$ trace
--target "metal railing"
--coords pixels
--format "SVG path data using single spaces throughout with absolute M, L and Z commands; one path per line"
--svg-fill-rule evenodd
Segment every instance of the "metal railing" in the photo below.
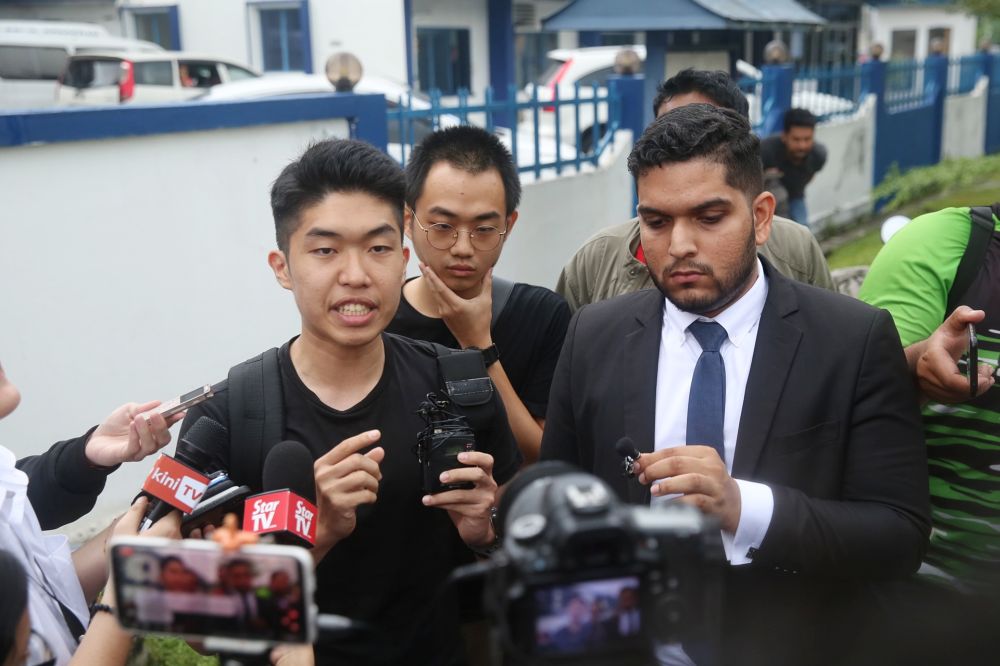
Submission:
M 926 94 L 924 88 L 925 71 L 924 62 L 910 61 L 891 61 L 886 64 L 885 89 L 885 100 L 886 108 L 891 112 L 901 111 L 926 106 Z
M 979 79 L 983 74 L 983 59 L 978 55 L 972 55 L 950 59 L 948 67 L 948 95 L 969 93 L 974 89 Z
M 552 169 L 557 175 L 566 169 L 578 169 L 585 164 L 597 165 L 604 150 L 613 143 L 615 134 L 621 125 L 621 100 L 617 92 L 595 85 L 588 87 L 575 86 L 571 97 L 561 98 L 558 87 L 541 89 L 535 85 L 529 95 L 510 86 L 506 99 L 497 100 L 492 88 L 486 88 L 481 102 L 472 100 L 469 90 L 461 89 L 453 101 L 445 101 L 440 92 L 435 91 L 425 98 L 409 95 L 395 100 L 389 99 L 388 126 L 390 153 L 404 166 L 417 143 L 433 130 L 458 125 L 478 125 L 497 135 L 509 149 L 520 173 L 533 173 L 536 178 Z
M 863 83 L 862 69 L 859 65 L 845 67 L 831 67 L 819 69 L 804 69 L 797 72 L 793 87 L 792 108 L 805 108 L 814 114 L 820 122 L 853 114 L 859 109 L 865 87 Z

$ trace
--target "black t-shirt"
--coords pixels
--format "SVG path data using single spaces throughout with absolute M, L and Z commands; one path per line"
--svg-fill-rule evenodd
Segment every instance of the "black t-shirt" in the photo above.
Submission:
M 785 186 L 790 199 L 803 199 L 806 185 L 811 181 L 815 174 L 824 167 L 827 156 L 826 148 L 821 143 L 814 143 L 813 148 L 801 163 L 795 163 L 791 161 L 780 135 L 775 135 L 762 139 L 760 145 L 761 157 L 764 169 L 776 168 L 782 172 L 781 182 Z
M 429 391 L 441 391 L 435 352 L 432 345 L 385 333 L 385 369 L 377 385 L 360 403 L 345 411 L 334 410 L 321 401 L 300 379 L 290 359 L 290 341 L 279 350 L 285 423 L 284 438 L 303 442 L 317 459 L 342 440 L 377 427 L 383 435 L 377 444 L 386 450 L 377 503 L 358 507 L 356 531 L 335 546 L 317 567 L 317 602 L 320 612 L 343 615 L 373 625 L 374 633 L 316 648 L 319 664 L 456 663 L 460 639 L 454 594 L 440 597 L 446 578 L 458 566 L 474 559 L 460 538 L 446 511 L 422 506 L 422 472 L 412 450 L 424 421 L 414 412 Z M 489 430 L 475 432 L 477 448 L 495 456 L 494 477 L 499 485 L 511 479 L 521 463 L 500 399 L 494 396 L 497 418 Z M 223 389 L 211 400 L 188 411 L 185 428 L 205 414 L 228 425 L 228 390 Z M 221 458 L 228 462 L 231 451 L 224 451 Z
M 544 419 L 552 379 L 571 316 L 568 306 L 562 297 L 546 288 L 520 283 L 516 283 L 504 308 L 492 326 L 492 337 L 500 352 L 500 359 L 504 370 L 518 396 L 533 416 Z M 438 343 L 447 347 L 458 348 L 458 343 L 442 319 L 425 316 L 419 312 L 403 297 L 394 318 L 387 328 L 389 332 Z

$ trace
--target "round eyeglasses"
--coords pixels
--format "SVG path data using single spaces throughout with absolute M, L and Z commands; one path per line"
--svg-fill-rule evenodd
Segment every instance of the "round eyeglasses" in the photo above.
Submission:
M 499 244 L 502 238 L 507 232 L 491 225 L 478 225 L 471 231 L 456 229 L 453 225 L 445 223 L 435 223 L 426 228 L 422 225 L 413 210 L 409 209 L 417 226 L 424 232 L 430 245 L 434 248 L 440 250 L 447 250 L 451 248 L 457 243 L 460 233 L 466 233 L 469 237 L 470 242 L 475 250 L 486 252 L 495 249 Z

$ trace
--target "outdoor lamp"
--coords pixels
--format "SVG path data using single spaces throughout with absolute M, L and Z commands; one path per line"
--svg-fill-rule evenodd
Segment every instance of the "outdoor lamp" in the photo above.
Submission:
M 362 76 L 363 70 L 360 60 L 350 52 L 339 52 L 330 56 L 326 63 L 326 76 L 333 85 L 337 92 L 351 92 Z
M 615 54 L 614 61 L 614 70 L 616 74 L 624 76 L 631 76 L 637 74 L 641 69 L 642 61 L 636 51 L 630 48 L 625 48 L 620 50 Z

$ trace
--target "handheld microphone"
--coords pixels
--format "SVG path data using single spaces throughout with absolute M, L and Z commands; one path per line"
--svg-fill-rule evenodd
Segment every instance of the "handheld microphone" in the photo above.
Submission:
M 186 538 L 194 530 L 209 524 L 216 525 L 221 524 L 223 518 L 226 514 L 239 512 L 246 497 L 252 493 L 251 487 L 244 485 L 238 485 L 228 477 L 227 473 L 221 472 L 213 476 L 203 498 L 191 513 L 182 517 L 181 526 L 181 535 Z
M 621 438 L 616 442 L 615 447 L 616 452 L 623 458 L 622 469 L 622 474 L 627 478 L 635 478 L 634 466 L 636 461 L 641 455 L 640 451 L 635 447 L 634 443 L 630 437 L 626 436 Z
M 218 459 L 213 450 L 224 448 L 228 443 L 229 437 L 228 430 L 221 424 L 204 415 L 189 429 L 177 444 L 175 458 L 161 453 L 143 486 L 143 491 L 153 498 L 139 531 L 147 529 L 154 523 L 175 508 L 186 514 L 193 511 L 207 490 L 210 480 L 206 473 L 214 471 L 220 467 Z
M 260 534 L 273 534 L 278 543 L 311 547 L 315 544 L 317 510 L 315 504 L 315 487 L 312 455 L 301 442 L 287 440 L 280 443 L 268 452 L 263 468 L 263 486 L 269 490 L 247 498 L 245 503 L 243 529 Z

